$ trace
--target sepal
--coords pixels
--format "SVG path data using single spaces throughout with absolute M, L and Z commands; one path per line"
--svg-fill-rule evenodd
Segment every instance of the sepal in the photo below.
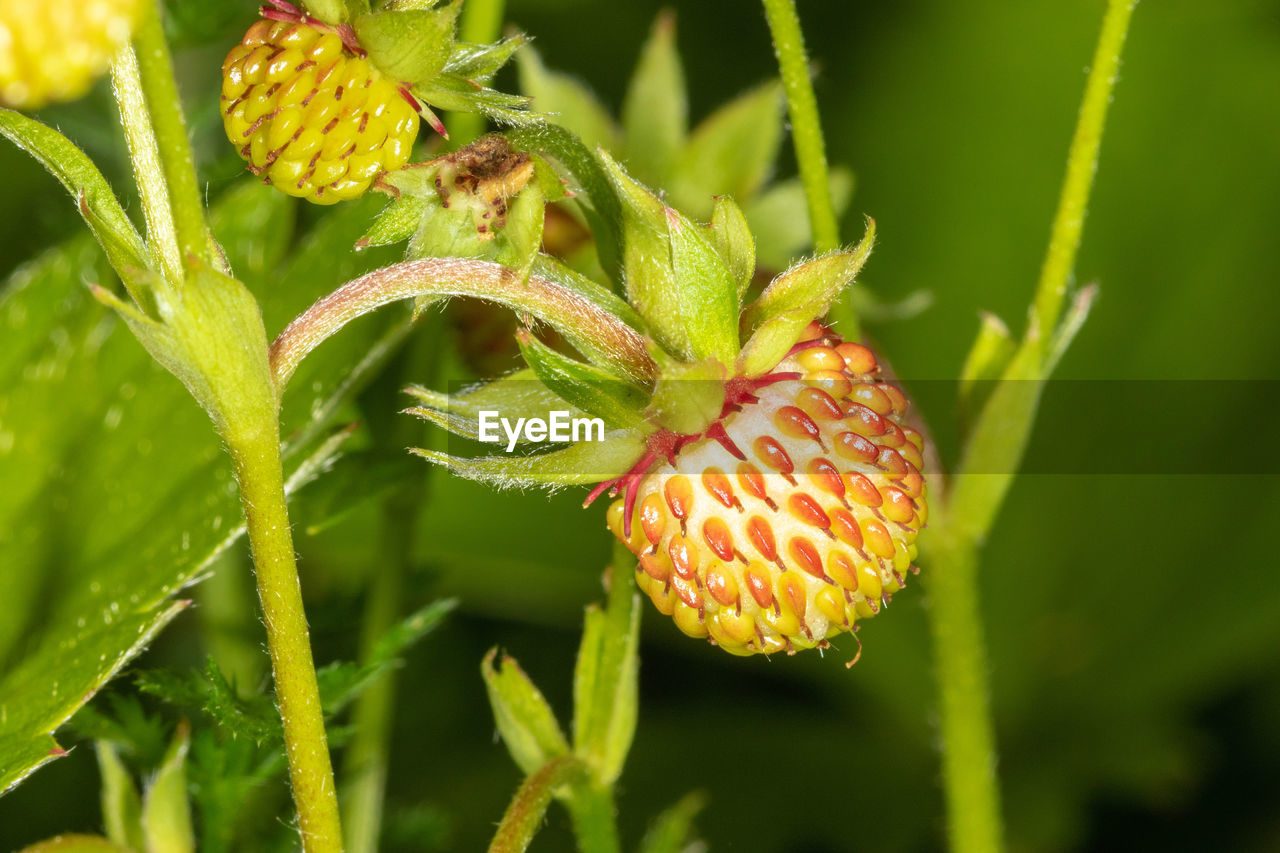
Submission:
M 453 51 L 456 22 L 461 9 L 461 0 L 454 0 L 428 9 L 383 11 L 356 17 L 351 23 L 361 47 L 368 51 L 371 59 L 380 71 L 396 80 L 415 85 L 426 83 L 443 70 Z
M 732 198 L 722 196 L 715 199 L 711 220 L 708 226 L 708 237 L 735 280 L 739 299 L 747 290 L 754 276 L 756 267 L 755 252 L 755 239 L 744 213 Z
M 742 316 L 742 330 L 750 335 L 739 360 L 739 371 L 742 375 L 755 376 L 772 369 L 798 340 L 800 333 L 809 323 L 825 314 L 834 300 L 854 279 L 870 255 L 875 240 L 875 222 L 868 217 L 866 232 L 861 242 L 852 249 L 825 255 L 792 268 L 775 279 L 755 302 L 746 308 Z
M 546 699 L 511 656 L 503 655 L 500 667 L 495 667 L 498 651 L 495 647 L 483 658 L 481 670 L 497 728 L 513 759 L 524 773 L 532 775 L 548 761 L 569 754 L 569 745 Z
M 412 452 L 434 463 L 446 467 L 454 474 L 501 488 L 537 486 L 551 489 L 589 484 L 622 476 L 645 451 L 645 441 L 633 430 L 618 430 L 605 433 L 603 442 L 580 442 L 558 450 L 527 456 L 494 456 L 474 458 L 464 458 L 433 450 L 414 448 Z
M 644 181 L 661 184 L 670 176 L 677 158 L 684 146 L 687 132 L 687 103 L 684 73 L 675 42 L 675 16 L 667 11 L 659 14 L 643 47 L 623 104 L 622 121 L 626 137 L 626 159 L 631 169 Z
M 593 416 L 602 418 L 609 427 L 639 428 L 646 425 L 643 412 L 648 400 L 644 390 L 600 369 L 570 358 L 550 348 L 527 331 L 521 330 L 516 335 L 524 359 L 542 383 L 560 398 Z

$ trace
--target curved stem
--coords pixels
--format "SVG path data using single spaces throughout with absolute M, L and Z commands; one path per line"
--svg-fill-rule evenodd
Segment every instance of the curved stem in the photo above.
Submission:
M 489 853 L 522 853 L 529 845 L 537 832 L 556 789 L 582 778 L 587 770 L 580 760 L 572 756 L 565 756 L 548 762 L 523 781 L 505 812 L 489 848 Z
M 184 257 L 190 255 L 207 261 L 209 254 L 209 241 L 190 143 L 175 79 L 169 49 L 163 31 L 161 6 L 157 1 L 144 16 L 135 33 L 134 41 L 142 90 L 150 116 L 170 203 L 178 247 Z
M 427 258 L 387 266 L 352 281 L 321 299 L 292 322 L 271 345 L 270 361 L 279 394 L 284 389 L 297 366 L 309 352 L 349 322 L 389 303 L 415 297 L 444 298 L 462 296 L 486 299 L 529 314 L 560 329 L 581 352 L 622 368 L 637 378 L 650 378 L 657 370 L 641 336 L 614 314 L 580 293 L 533 274 L 523 284 L 518 273 L 493 262 L 459 258 Z
M 1118 72 L 1121 53 L 1136 0 L 1110 0 L 1088 78 L 1076 128 L 1069 152 L 1066 173 L 1030 318 L 1029 338 L 1038 339 L 1043 349 L 1057 324 L 1082 234 L 1087 205 L 1096 169 L 1105 120 Z
M 821 125 L 811 80 L 802 32 L 793 0 L 763 0 L 787 100 L 793 138 L 801 179 L 805 189 L 814 247 L 818 254 L 836 250 L 840 244 L 839 232 L 830 192 L 828 168 Z
M 328 853 L 342 850 L 342 837 L 334 780 L 288 517 L 282 473 L 277 422 L 260 424 L 256 431 L 229 430 L 226 436 L 240 487 L 270 651 L 276 695 L 283 724 L 291 786 L 299 818 L 299 828 L 306 853 Z

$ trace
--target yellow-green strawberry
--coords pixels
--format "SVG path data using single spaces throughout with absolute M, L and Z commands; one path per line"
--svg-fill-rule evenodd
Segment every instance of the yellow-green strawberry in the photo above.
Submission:
M 396 82 L 387 78 L 365 57 L 349 32 L 300 15 L 295 19 L 278 20 L 264 19 L 255 23 L 224 60 L 221 105 L 226 135 L 254 171 L 285 193 L 323 205 L 362 196 L 381 173 L 402 167 L 408 160 L 418 129 L 418 117 L 410 95 Z
M 590 187 L 590 206 L 612 212 L 615 228 L 602 243 L 618 247 L 613 259 L 626 299 L 544 255 L 535 259 L 525 284 L 502 268 L 474 264 L 449 275 L 435 258 L 405 263 L 404 269 L 352 284 L 366 303 L 374 290 L 439 276 L 437 296 L 477 296 L 513 308 L 531 330 L 536 322 L 550 326 L 583 356 L 574 359 L 526 330 L 517 336 L 528 369 L 453 395 L 411 388 L 422 404 L 411 411 L 467 438 L 504 444 L 505 453 L 478 457 L 414 451 L 462 475 L 502 486 L 595 485 L 585 504 L 606 493 L 617 498 L 607 513 L 607 525 L 637 558 L 636 583 L 682 631 L 743 655 L 820 647 L 881 610 L 914 568 L 916 536 L 928 519 L 923 435 L 907 424 L 908 398 L 883 376 L 871 349 L 841 337 L 819 321 L 860 271 L 874 242 L 874 222 L 860 244 L 794 265 L 774 279 L 753 301 L 744 300 L 756 271 L 753 239 L 741 209 L 729 198 L 716 199 L 709 224 L 698 225 L 636 182 L 607 153 L 597 153 L 597 172 L 576 157 L 578 185 Z M 554 413 L 583 426 L 598 418 L 601 429 L 549 434 Z M 491 428 L 498 419 L 518 427 L 499 438 Z M 520 433 L 519 423 L 546 423 Z
M 52 102 L 70 100 L 82 95 L 105 70 L 113 57 L 128 41 L 145 3 L 139 0 L 0 0 L 0 104 L 17 109 L 35 109 Z
M 732 653 L 790 651 L 824 645 L 827 637 L 852 629 L 858 619 L 873 616 L 903 584 L 916 556 L 915 538 L 928 517 L 920 433 L 903 422 L 908 401 L 896 386 L 882 381 L 873 353 L 861 344 L 846 342 L 815 322 L 792 351 L 765 376 L 729 380 L 723 414 L 700 436 L 650 435 L 650 449 L 630 477 L 609 485 L 626 491 L 609 509 L 609 529 L 638 556 L 636 583 L 688 635 L 708 638 Z

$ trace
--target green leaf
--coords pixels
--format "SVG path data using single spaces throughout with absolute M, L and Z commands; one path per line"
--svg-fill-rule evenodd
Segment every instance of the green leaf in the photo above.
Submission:
M 454 474 L 502 488 L 537 486 L 553 488 L 594 483 L 623 475 L 645 452 L 644 439 L 632 430 L 605 432 L 603 441 L 583 441 L 562 449 L 536 454 L 464 458 L 428 449 L 413 448 L 412 452 L 434 463 L 446 467 Z M 497 440 L 506 441 L 506 435 Z
M 481 670 L 497 727 L 515 763 L 527 774 L 533 774 L 549 761 L 569 754 L 569 745 L 549 705 L 541 693 L 512 657 L 504 654 L 499 667 L 493 666 L 499 650 L 494 648 L 483 658 Z
M 216 555 L 240 536 L 241 513 L 230 466 L 207 419 L 180 384 L 158 367 L 112 315 L 95 302 L 83 284 L 100 280 L 101 254 L 88 238 L 78 238 L 23 268 L 0 290 L 0 316 L 8 324 L 0 354 L 0 519 L 0 598 L 8 607 L 0 625 L 0 791 L 6 790 L 44 763 L 63 754 L 51 734 L 142 649 L 186 604 L 171 598 L 198 576 Z M 291 495 L 312 478 L 337 449 L 332 440 L 317 444 L 340 405 L 360 387 L 388 345 L 382 337 L 383 324 L 353 330 L 315 356 L 298 375 L 306 383 L 286 398 L 282 421 L 296 435 L 288 489 Z M 228 251 L 262 295 L 268 318 L 288 316 L 377 256 L 356 257 L 348 250 L 374 207 L 356 202 L 332 213 L 321 228 L 304 245 L 305 253 L 283 274 L 275 267 L 259 275 L 245 258 L 271 263 L 279 223 L 256 220 L 264 243 L 227 239 Z M 214 222 L 235 223 L 240 215 L 258 217 L 260 210 L 217 206 Z M 278 216 L 291 217 L 292 203 L 268 207 Z
M 369 52 L 371 59 L 380 71 L 394 79 L 412 84 L 426 83 L 440 72 L 453 51 L 454 31 L 461 4 L 460 0 L 423 10 L 396 10 L 363 15 L 354 19 L 353 26 L 361 46 Z
M 367 659 L 359 664 L 343 663 L 323 667 L 318 673 L 321 700 L 327 717 L 338 713 L 373 683 L 401 664 L 401 655 L 437 627 L 446 615 L 456 607 L 455 599 L 442 599 L 425 606 L 387 631 L 374 646 Z
M 782 91 L 780 82 L 772 82 L 739 97 L 719 109 L 698 126 L 681 152 L 670 182 L 670 193 L 675 204 L 697 216 L 706 215 L 714 195 L 729 195 L 744 202 L 752 198 L 764 185 L 776 160 L 782 137 Z
M 620 776 L 634 734 L 638 711 L 638 642 L 640 618 L 640 599 L 632 591 L 628 570 L 634 561 L 629 552 L 616 546 L 611 571 L 612 583 L 606 609 L 593 605 L 587 608 L 583 635 L 574 677 L 574 744 L 576 753 L 587 758 L 598 784 L 609 785 Z
M 734 200 L 726 196 L 716 198 L 708 228 L 708 237 L 737 283 L 737 293 L 739 300 L 749 287 L 756 271 L 755 240 L 743 211 Z
M 128 771 L 120 760 L 113 745 L 106 741 L 96 741 L 95 748 L 102 779 L 101 792 L 101 802 L 103 818 L 107 835 L 113 843 L 128 849 L 144 850 L 141 821 L 142 808 L 140 796 Z
M 756 301 L 746 308 L 741 319 L 744 331 L 751 330 L 751 337 L 744 346 L 739 365 L 744 375 L 757 375 L 773 368 L 795 343 L 800 333 L 811 321 L 825 315 L 831 304 L 854 279 L 870 255 L 875 239 L 875 222 L 868 217 L 866 232 L 862 241 L 853 249 L 829 254 L 796 266 L 781 275 L 770 284 Z
M 608 150 L 616 150 L 621 139 L 620 131 L 607 110 L 587 87 L 574 77 L 547 69 L 535 49 L 527 48 L 518 54 L 517 63 L 522 91 L 533 99 L 533 107 L 539 111 L 553 116 L 556 125 L 577 136 L 588 151 L 603 147 Z
M 990 528 L 1017 471 L 1032 430 L 1044 386 L 1057 362 L 1085 321 L 1097 290 L 1090 286 L 1077 293 L 1059 327 L 1055 330 L 1047 348 L 1032 336 L 1025 338 L 991 390 L 989 399 L 979 413 L 967 438 L 953 483 L 948 515 L 955 527 L 979 543 Z
M 727 366 L 733 365 L 739 353 L 738 322 L 738 301 L 739 283 L 724 260 L 700 228 L 673 208 L 666 208 L 672 267 L 676 286 L 676 298 L 672 307 L 681 315 L 693 359 L 713 359 Z
M 693 820 L 706 807 L 707 795 L 697 790 L 686 795 L 662 812 L 652 823 L 646 833 L 640 847 L 640 853 L 690 853 L 694 841 L 691 837 L 694 833 Z
M 626 158 L 630 168 L 642 181 L 661 185 L 669 177 L 677 154 L 684 145 L 687 128 L 687 107 L 684 75 L 675 43 L 675 17 L 670 11 L 658 14 L 631 79 L 624 102 L 622 116 L 626 137 Z
M 177 707 L 185 714 L 202 713 L 233 737 L 242 737 L 260 745 L 278 743 L 281 737 L 279 716 L 270 697 L 260 694 L 244 700 L 238 694 L 211 656 L 202 671 L 193 669 L 175 670 L 145 670 L 136 677 L 136 684 L 141 693 L 154 696 Z
M 740 200 L 756 241 L 756 251 L 759 265 L 766 270 L 779 271 L 788 268 L 797 257 L 811 249 L 812 239 L 808 209 L 803 185 L 797 177 L 777 183 L 753 198 Z M 851 171 L 842 167 L 835 167 L 829 172 L 829 189 L 837 216 L 844 211 L 852 197 L 854 186 L 854 177 Z
M 643 390 L 602 370 L 572 359 L 553 350 L 525 330 L 516 335 L 524 358 L 540 381 L 558 396 L 584 412 L 603 419 L 607 426 L 635 428 L 644 424 L 643 410 L 648 400 Z
M 132 291 L 147 281 L 154 268 L 146 246 L 96 165 L 73 143 L 56 130 L 14 111 L 0 108 L 0 132 L 36 159 L 63 184 L 77 201 L 80 212 L 106 253 L 110 263 Z
M 189 744 L 189 732 L 184 722 L 179 728 L 163 763 L 152 780 L 144 798 L 142 819 L 145 848 L 150 853 L 187 853 L 196 849 L 187 790 L 185 765 Z

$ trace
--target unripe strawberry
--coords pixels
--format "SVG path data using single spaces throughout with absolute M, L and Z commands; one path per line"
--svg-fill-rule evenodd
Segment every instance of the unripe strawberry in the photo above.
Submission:
M 769 375 L 729 387 L 724 416 L 693 442 L 677 444 L 674 459 L 649 469 L 629 496 L 612 504 L 608 517 L 611 530 L 640 559 L 635 575 L 640 588 L 688 635 L 707 638 L 737 655 L 825 646 L 827 637 L 853 629 L 857 620 L 875 615 L 902 585 L 916 555 L 915 538 L 928 517 L 920 433 L 903 423 L 908 401 L 896 386 L 880 381 L 875 356 L 863 345 L 845 342 L 815 323 L 807 336 Z M 625 522 L 625 501 L 635 506 L 629 530 Z
M 250 169 L 287 194 L 325 205 L 361 196 L 382 172 L 398 169 L 407 162 L 418 128 L 418 115 L 398 83 L 384 76 L 356 47 L 349 33 L 346 44 L 338 30 L 305 17 L 300 20 L 259 20 L 224 60 L 221 104 L 226 134 L 249 164 Z
M 25 0 L 0 0 L 0 104 L 19 109 L 36 109 L 50 102 L 74 99 L 84 94 L 107 67 L 115 53 L 127 43 L 143 6 L 141 0 L 42 0 L 36 3 Z

